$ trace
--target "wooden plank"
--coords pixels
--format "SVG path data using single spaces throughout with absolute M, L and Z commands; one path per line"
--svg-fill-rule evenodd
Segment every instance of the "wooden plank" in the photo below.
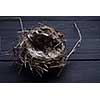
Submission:
M 81 61 L 82 62 L 76 61 L 72 61 L 66 65 L 65 68 L 62 73 L 60 77 L 59 78 L 55 77 L 51 77 L 39 78 L 32 77 L 31 74 L 24 72 L 23 74 L 22 72 L 20 76 L 19 76 L 16 69 L 16 65 L 15 67 L 12 63 L 8 62 L 0 62 L 0 83 L 18 83 L 22 82 L 20 83 L 25 82 L 23 83 L 27 82 L 25 83 L 30 82 L 35 82 L 46 83 L 50 82 L 51 84 L 51 82 L 56 83 L 77 83 L 81 82 L 79 83 L 83 82 L 87 83 L 91 82 L 95 83 L 100 82 L 100 61 L 90 61 L 92 62 L 84 61 L 85 62 Z
M 95 83 L 100 82 L 100 66 L 99 68 L 100 64 L 100 61 L 89 61 L 81 62 L 83 61 L 79 62 L 75 61 L 76 62 L 70 62 L 64 71 L 63 76 L 62 74 L 61 81 L 64 82 L 72 82 L 70 83 L 74 82 L 75 84 L 75 82 L 80 83 L 78 82 L 82 83 L 86 82 L 85 83 L 91 82 L 92 83 L 97 82 Z
M 53 20 L 56 21 L 54 20 L 59 21 L 63 21 L 61 20 L 66 21 L 73 21 L 71 20 L 75 21 L 79 20 L 84 21 L 96 21 L 100 20 L 100 16 L 0 16 L 0 21 L 11 21 L 13 20 L 9 18 L 14 17 L 20 17 L 25 21 L 32 21 L 32 20 L 36 21 L 37 20 L 38 21 L 43 20 L 47 21 L 49 20 Z
M 0 83 L 6 83 L 13 82 L 17 82 L 18 80 L 18 76 L 16 68 L 11 64 L 13 63 L 7 62 L 0 62 Z
M 62 32 L 67 36 L 65 37 L 72 38 L 77 38 L 76 32 L 74 26 L 73 28 L 73 23 L 74 21 L 24 21 L 24 26 L 27 30 L 27 28 L 32 28 L 32 26 L 37 26 L 38 24 L 38 22 L 41 22 L 55 28 L 57 30 Z M 81 31 L 82 35 L 84 39 L 95 39 L 100 38 L 100 30 L 99 25 L 100 27 L 100 21 L 77 21 L 77 23 Z M 17 20 L 17 23 L 16 21 L 12 22 L 8 22 L 4 21 L 6 22 L 1 22 L 0 25 L 0 36 L 6 37 L 9 33 L 9 36 L 12 36 L 17 35 L 17 31 L 20 30 L 20 26 Z
M 83 39 L 82 44 L 81 46 L 75 54 L 74 53 L 70 59 L 71 60 L 83 60 L 81 59 L 85 60 L 88 59 L 89 61 L 89 59 L 93 60 L 95 59 L 99 59 L 100 55 L 100 40 L 99 42 L 100 36 L 100 31 L 99 24 L 100 26 L 100 21 L 79 21 L 77 22 L 80 28 L 82 35 Z M 16 42 L 18 35 L 17 31 L 20 29 L 18 24 L 19 23 L 15 21 L 13 22 L 14 21 L 10 22 L 5 22 L 7 21 L 0 23 L 1 27 L 0 28 L 1 44 L 2 50 L 3 51 L 7 50 L 13 47 L 14 47 L 14 45 L 13 40 L 16 44 Z M 75 30 L 73 26 L 73 21 L 44 21 L 44 23 L 45 23 L 56 28 L 58 30 L 65 33 L 66 39 L 68 40 L 67 44 L 69 52 L 70 51 L 75 42 L 75 39 L 77 39 L 77 35 Z M 25 21 L 25 26 L 27 26 L 27 28 L 32 26 L 33 25 L 37 25 L 35 24 L 39 22 L 37 21 Z M 5 60 L 9 59 L 9 57 L 4 55 L 0 55 L 0 60 Z
M 80 45 L 80 49 L 79 47 L 76 52 L 71 56 L 70 60 L 90 60 L 88 59 L 95 60 L 100 60 L 100 40 L 98 39 L 84 39 L 82 42 L 81 47 Z M 7 60 L 14 59 L 9 56 L 10 55 L 5 55 L 4 52 L 5 51 L 12 49 L 15 45 L 16 41 L 14 44 L 13 41 L 15 41 L 14 37 L 13 39 L 3 39 L 2 42 L 2 47 L 1 45 L 2 49 L 1 48 L 2 51 L 0 55 L 0 60 Z M 70 52 L 70 51 L 74 45 L 76 41 L 71 39 L 70 38 L 67 42 L 68 52 Z
M 27 28 L 31 28 L 33 24 L 35 27 L 39 21 L 40 22 L 41 22 L 54 27 L 58 30 L 65 33 L 66 39 L 68 40 L 67 42 L 68 52 L 70 51 L 74 44 L 77 38 L 77 34 L 73 26 L 73 22 L 76 21 L 81 31 L 83 39 L 81 46 L 71 57 L 69 60 L 70 60 L 70 64 L 68 60 L 68 65 L 66 65 L 61 77 L 57 78 L 58 77 L 46 77 L 42 79 L 37 78 L 33 78 L 29 73 L 22 73 L 21 76 L 18 75 L 17 70 L 15 65 L 12 65 L 12 59 L 8 56 L 4 55 L 4 51 L 5 51 L 11 48 L 16 44 L 17 36 L 18 36 L 17 31 L 21 29 L 17 20 L 7 19 L 8 17 L 1 16 L 3 17 L 1 17 L 0 18 L 0 36 L 1 40 L 0 61 L 0 82 L 15 82 L 13 83 L 20 82 L 52 82 L 65 83 L 86 82 L 100 82 L 100 39 L 100 19 L 99 15 L 98 17 L 91 16 L 93 17 L 74 16 L 70 17 L 62 16 L 64 17 L 57 16 L 53 17 L 47 16 L 48 17 L 39 16 L 41 17 L 34 16 L 36 17 L 30 16 L 32 17 L 22 16 L 22 18 L 24 23 L 24 27 Z M 12 42 L 15 41 L 15 43 Z

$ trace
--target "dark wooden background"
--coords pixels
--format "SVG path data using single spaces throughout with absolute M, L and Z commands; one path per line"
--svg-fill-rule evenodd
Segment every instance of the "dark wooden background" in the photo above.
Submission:
M 20 26 L 18 20 L 14 20 L 10 19 L 10 15 L 9 17 L 2 16 L 1 18 L 0 16 L 0 82 L 6 83 L 10 83 L 31 82 L 40 82 L 38 83 L 45 82 L 49 82 L 62 83 L 60 82 L 67 83 L 77 83 L 75 82 L 81 83 L 86 82 L 84 83 L 95 82 L 100 82 L 100 19 L 99 15 L 98 17 L 90 16 L 92 17 L 86 16 L 88 17 L 80 16 L 76 16 L 62 17 L 54 16 L 56 17 L 46 16 L 48 17 L 40 16 L 42 17 L 37 16 L 31 17 L 33 16 L 22 16 L 22 19 L 24 24 L 24 28 L 30 28 L 33 26 L 37 26 L 39 21 L 40 22 L 56 28 L 57 30 L 62 32 L 65 33 L 66 39 L 68 40 L 67 43 L 68 50 L 69 52 L 77 40 L 78 37 L 75 29 L 73 26 L 73 22 L 76 22 L 80 29 L 82 34 L 83 39 L 82 42 L 81 46 L 70 58 L 67 65 L 65 67 L 63 72 L 59 78 L 55 77 L 49 77 L 41 78 L 43 79 L 33 77 L 28 73 L 23 73 L 19 76 L 17 72 L 17 68 L 16 67 L 11 60 L 12 59 L 10 56 L 6 55 L 5 54 L 6 51 L 13 47 L 16 43 L 18 38 L 18 34 L 17 31 L 20 30 Z

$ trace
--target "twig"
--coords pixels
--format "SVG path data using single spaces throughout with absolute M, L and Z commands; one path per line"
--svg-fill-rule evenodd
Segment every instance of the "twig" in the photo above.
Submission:
M 57 76 L 58 78 L 62 72 L 64 67 L 62 65 L 62 67 L 58 73 Z
M 72 53 L 74 53 L 78 46 L 79 48 L 80 45 L 82 40 L 82 36 L 80 31 L 76 23 L 74 21 L 74 25 L 77 31 L 79 36 L 79 40 L 77 41 L 75 45 L 72 49 L 70 53 L 67 55 L 66 60 L 68 60 Z
M 10 17 L 10 19 L 18 19 L 21 27 L 22 32 L 24 32 L 24 26 L 22 20 L 22 18 L 20 17 Z

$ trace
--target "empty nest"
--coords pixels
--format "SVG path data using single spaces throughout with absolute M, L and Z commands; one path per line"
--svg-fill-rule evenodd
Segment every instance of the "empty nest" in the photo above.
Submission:
M 52 69 L 55 73 L 56 72 L 58 68 L 60 70 L 57 73 L 58 77 L 61 72 L 61 71 L 65 64 L 65 46 L 66 48 L 64 34 L 55 30 L 54 28 L 44 25 L 40 25 L 40 26 L 32 28 L 32 29 L 25 30 L 22 32 L 20 32 L 19 39 L 18 43 L 19 42 L 15 48 L 15 50 L 14 54 L 15 54 L 17 58 L 17 62 L 21 65 L 19 72 L 20 72 L 23 67 L 27 68 L 28 67 L 32 73 L 36 73 L 35 72 L 40 76 L 43 77 L 41 76 L 45 73 L 50 73 L 48 72 Z

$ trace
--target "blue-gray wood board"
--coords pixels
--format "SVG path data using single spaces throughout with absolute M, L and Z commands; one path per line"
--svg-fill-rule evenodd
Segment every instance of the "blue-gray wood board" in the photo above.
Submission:
M 0 19 L 0 81 L 1 83 L 5 82 L 6 83 L 11 83 L 30 82 L 37 82 L 42 83 L 46 82 L 63 83 L 79 83 L 100 82 L 100 18 L 98 15 L 97 17 L 93 16 L 89 17 L 91 16 L 83 17 L 85 16 L 54 16 L 56 17 L 49 16 L 43 17 L 45 16 L 21 16 L 24 24 L 24 28 L 30 28 L 33 26 L 37 26 L 39 22 L 50 26 L 56 28 L 56 30 L 63 32 L 65 35 L 67 40 L 67 44 L 68 52 L 69 52 L 77 40 L 78 38 L 78 36 L 74 27 L 73 28 L 73 23 L 76 22 L 80 29 L 82 34 L 83 39 L 80 48 L 78 48 L 76 52 L 71 56 L 60 77 L 49 77 L 41 78 L 43 79 L 31 77 L 31 75 L 26 73 L 27 74 L 23 73 L 20 76 L 18 75 L 16 66 L 15 66 L 12 61 L 13 60 L 11 57 L 4 54 L 6 51 L 14 47 L 14 46 L 17 42 L 18 36 L 17 30 L 18 32 L 20 30 L 20 26 L 18 20 L 11 19 L 12 16 L 1 16 Z

